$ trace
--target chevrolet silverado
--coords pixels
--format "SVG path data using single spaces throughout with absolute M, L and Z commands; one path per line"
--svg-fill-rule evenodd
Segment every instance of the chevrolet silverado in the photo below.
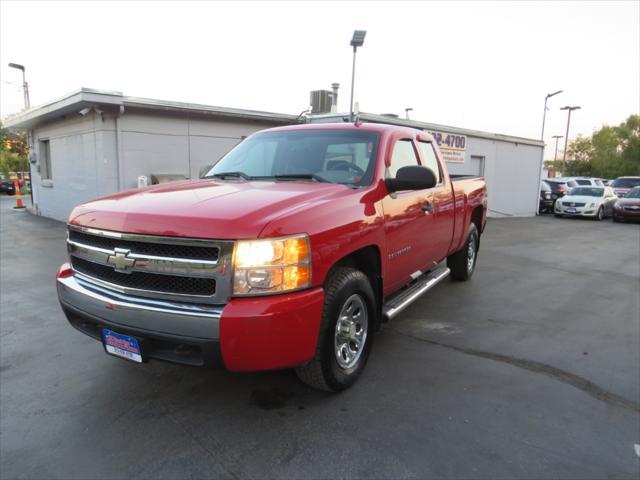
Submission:
M 294 368 L 302 381 L 316 388 L 337 392 L 351 386 L 363 371 L 380 327 L 446 277 L 463 282 L 473 275 L 487 214 L 486 182 L 480 177 L 453 178 L 448 172 L 432 135 L 413 128 L 356 123 L 294 125 L 266 130 L 251 135 L 224 156 L 199 180 L 163 184 L 118 193 L 77 206 L 69 216 L 67 248 L 71 260 L 60 267 L 56 277 L 59 300 L 71 326 L 101 342 L 106 352 L 140 364 L 153 358 L 195 366 L 222 366 L 234 372 Z

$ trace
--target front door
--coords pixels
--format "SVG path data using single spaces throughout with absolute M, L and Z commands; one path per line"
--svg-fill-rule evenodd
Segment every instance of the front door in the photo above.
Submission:
M 385 295 L 398 289 L 426 270 L 432 268 L 429 261 L 428 242 L 425 242 L 424 232 L 428 230 L 433 218 L 430 211 L 433 207 L 433 189 L 413 191 L 402 191 L 387 195 L 382 202 L 385 223 L 387 274 L 384 280 Z M 399 139 L 395 143 L 387 170 L 387 178 L 394 178 L 399 168 L 411 165 L 420 165 L 413 140 L 407 139 Z

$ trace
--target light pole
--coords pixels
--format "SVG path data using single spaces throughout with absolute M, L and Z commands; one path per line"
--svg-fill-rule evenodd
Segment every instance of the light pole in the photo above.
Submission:
M 560 90 L 555 92 L 547 94 L 545 97 L 544 109 L 543 116 L 542 129 L 541 136 L 541 140 L 544 141 L 544 135 L 545 125 L 547 106 L 547 102 L 550 97 L 554 96 L 563 92 L 563 90 Z
M 559 135 L 555 135 L 551 138 L 553 138 L 556 140 L 555 144 L 555 148 L 554 161 L 558 161 L 557 160 L 558 142 L 560 138 L 564 138 L 564 136 Z
M 569 129 L 570 125 L 571 113 L 574 110 L 580 109 L 582 107 L 578 106 L 566 106 L 559 109 L 562 110 L 568 110 L 567 126 L 566 130 L 565 141 L 565 146 L 563 154 L 563 168 L 566 168 L 566 162 L 567 146 L 569 135 Z
M 25 109 L 30 109 L 30 103 L 28 85 L 26 81 L 25 71 L 25 67 L 22 65 L 14 63 L 10 63 L 7 65 L 11 68 L 14 68 L 22 71 L 23 83 L 23 89 L 24 101 Z
M 410 117 L 409 112 L 413 111 L 413 108 L 407 107 L 409 108 L 405 108 L 405 118 L 406 120 L 410 120 Z
M 355 76 L 356 54 L 357 48 L 363 45 L 365 36 L 366 36 L 366 31 L 362 30 L 355 30 L 350 44 L 353 48 L 353 54 L 352 77 L 351 88 L 350 111 L 350 121 L 354 120 L 353 108 L 354 100 L 354 86 Z

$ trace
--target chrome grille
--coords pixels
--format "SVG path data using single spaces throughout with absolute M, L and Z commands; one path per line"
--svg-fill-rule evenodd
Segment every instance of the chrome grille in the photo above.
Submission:
M 197 278 L 171 275 L 144 273 L 140 272 L 122 273 L 115 270 L 111 267 L 78 258 L 72 257 L 71 262 L 73 267 L 76 271 L 88 276 L 94 277 L 110 283 L 124 287 L 137 288 L 159 293 L 172 293 L 184 295 L 213 296 L 215 292 L 215 279 L 207 278 Z
M 132 250 L 139 254 L 143 254 L 163 257 L 184 258 L 212 260 L 217 260 L 219 255 L 219 248 L 215 246 L 200 246 L 153 243 L 138 241 L 125 240 L 89 234 L 74 230 L 69 230 L 69 240 L 75 242 L 105 249 L 109 249 L 120 248 Z
M 231 259 L 234 245 L 232 241 L 227 241 L 133 234 L 87 228 L 69 225 L 67 245 L 74 271 L 76 275 L 101 287 L 136 296 L 204 303 L 225 303 L 229 296 L 231 285 Z

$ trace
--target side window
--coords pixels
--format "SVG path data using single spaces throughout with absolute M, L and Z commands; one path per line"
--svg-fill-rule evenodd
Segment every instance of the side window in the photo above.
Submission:
M 418 143 L 422 156 L 424 166 L 430 168 L 434 173 L 437 179 L 437 183 L 441 183 L 442 179 L 440 170 L 435 151 L 432 144 L 433 143 L 420 141 Z
M 417 156 L 411 140 L 404 139 L 396 142 L 392 153 L 391 164 L 388 170 L 390 178 L 395 177 L 399 169 L 405 166 L 419 165 Z
M 51 162 L 50 149 L 50 144 L 49 140 L 40 140 L 39 144 L 40 162 L 40 175 L 43 180 L 51 180 L 52 178 Z

